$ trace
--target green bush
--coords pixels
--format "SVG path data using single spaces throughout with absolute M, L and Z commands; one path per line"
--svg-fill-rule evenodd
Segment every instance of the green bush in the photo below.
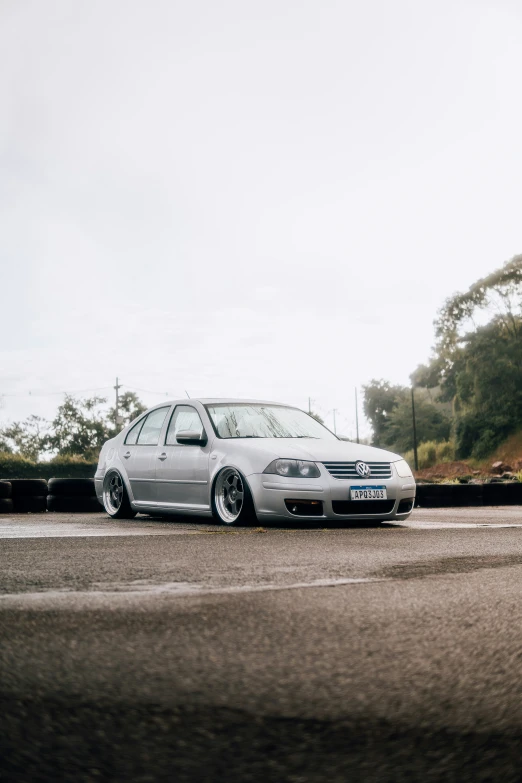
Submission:
M 429 468 L 440 463 L 453 461 L 455 458 L 455 447 L 452 440 L 438 442 L 434 441 L 430 441 L 423 443 L 418 446 L 418 455 L 419 469 Z M 413 468 L 414 462 L 414 458 L 413 449 L 404 454 L 404 458 Z
M 16 454 L 0 453 L 0 479 L 23 478 L 42 478 L 47 480 L 52 477 L 69 478 L 93 478 L 96 471 L 97 464 L 77 456 L 67 456 L 57 457 L 48 462 L 33 461 Z

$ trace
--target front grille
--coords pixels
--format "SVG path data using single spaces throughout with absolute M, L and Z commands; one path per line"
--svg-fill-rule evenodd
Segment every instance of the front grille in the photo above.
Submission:
M 372 501 L 332 501 L 332 509 L 335 514 L 344 515 L 358 515 L 387 514 L 393 511 L 395 500 L 374 500 Z
M 391 464 L 387 462 L 367 462 L 366 464 L 370 467 L 371 475 L 367 477 L 362 477 L 356 472 L 355 467 L 356 461 L 352 462 L 324 462 L 322 463 L 328 471 L 334 478 L 341 479 L 357 479 L 358 481 L 370 479 L 389 479 L 392 477 Z

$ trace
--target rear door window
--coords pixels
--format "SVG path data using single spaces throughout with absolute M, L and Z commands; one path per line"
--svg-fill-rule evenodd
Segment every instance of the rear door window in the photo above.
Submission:
M 159 442 L 159 438 L 161 430 L 170 407 L 165 407 L 163 408 L 157 409 L 148 414 L 142 427 L 137 439 L 137 445 L 157 445 Z
M 127 435 L 125 440 L 125 444 L 130 445 L 135 445 L 146 417 L 136 423 L 130 430 Z

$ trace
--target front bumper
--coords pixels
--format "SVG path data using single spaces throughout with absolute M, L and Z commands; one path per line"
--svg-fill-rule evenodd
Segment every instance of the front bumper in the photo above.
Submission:
M 95 491 L 99 502 L 103 505 L 103 485 L 105 473 L 105 469 L 98 469 L 95 475 L 94 479 Z
M 413 509 L 416 487 L 413 477 L 402 480 L 392 468 L 392 479 L 337 479 L 330 475 L 324 466 L 319 465 L 321 472 L 320 479 L 291 479 L 271 474 L 251 474 L 247 478 L 254 500 L 257 515 L 259 519 L 266 522 L 292 519 L 362 520 L 381 519 L 385 520 L 406 519 Z M 359 485 L 372 486 L 386 486 L 388 502 L 379 501 L 380 505 L 374 505 L 374 501 L 350 501 L 350 487 Z M 322 513 L 306 513 L 306 503 L 312 501 L 320 501 Z M 298 509 L 298 513 L 292 513 L 291 507 Z

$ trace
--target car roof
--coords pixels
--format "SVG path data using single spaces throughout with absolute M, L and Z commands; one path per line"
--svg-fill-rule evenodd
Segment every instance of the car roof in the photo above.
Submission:
M 196 402 L 206 405 L 223 404 L 254 404 L 273 405 L 283 407 L 297 407 L 286 403 L 263 400 L 238 398 L 183 398 L 159 403 L 151 407 L 159 407 L 176 404 L 188 404 Z

